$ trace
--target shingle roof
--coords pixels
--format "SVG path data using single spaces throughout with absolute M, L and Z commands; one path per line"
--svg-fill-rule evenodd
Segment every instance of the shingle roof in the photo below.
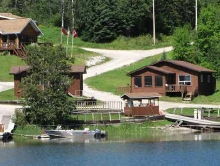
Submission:
M 0 13 L 0 18 L 11 19 L 20 19 L 24 17 L 17 16 L 10 13 Z
M 147 68 L 151 69 L 155 71 L 161 72 L 167 74 L 176 74 L 174 72 L 163 69 L 158 67 L 149 65 L 150 66 L 146 66 L 141 68 L 128 73 L 127 74 L 127 75 L 131 75 L 139 71 L 143 70 Z
M 121 98 L 125 99 L 129 99 L 127 98 L 132 99 L 146 99 L 153 98 L 157 98 L 161 96 L 159 93 L 155 92 L 149 92 L 145 93 L 128 93 L 121 96 Z
M 41 34 L 43 34 L 39 28 L 37 26 L 34 21 L 30 18 L 22 18 L 22 19 L 6 20 L 0 20 L 0 34 L 20 34 L 26 26 L 30 23 L 31 23 L 32 27 Z
M 171 60 L 164 60 L 162 61 L 157 62 L 151 65 L 153 65 L 153 66 L 158 64 L 164 62 L 170 63 L 178 66 L 181 66 L 188 69 L 198 72 L 216 72 L 216 71 L 205 68 L 201 66 L 190 63 L 185 61 Z
M 26 71 L 31 67 L 29 66 L 13 66 L 10 71 L 9 74 L 13 74 L 15 75 Z M 71 73 L 86 73 L 86 66 L 84 65 L 72 65 L 71 68 Z

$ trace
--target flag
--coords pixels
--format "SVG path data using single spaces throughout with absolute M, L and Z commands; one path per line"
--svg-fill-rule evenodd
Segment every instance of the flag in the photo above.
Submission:
M 75 39 L 78 35 L 76 31 L 75 32 L 75 28 L 73 28 L 72 35 Z
M 62 27 L 62 33 L 65 35 L 67 35 L 67 33 L 64 27 Z

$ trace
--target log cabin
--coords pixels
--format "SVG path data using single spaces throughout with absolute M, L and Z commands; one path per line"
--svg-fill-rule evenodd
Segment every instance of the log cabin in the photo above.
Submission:
M 159 93 L 159 94 L 164 96 L 168 95 L 172 93 L 177 93 L 181 94 L 183 98 L 189 94 L 192 96 L 199 95 L 210 95 L 214 93 L 216 88 L 216 79 L 212 76 L 215 71 L 193 64 L 188 62 L 175 60 L 163 60 L 153 64 L 140 68 L 134 71 L 128 73 L 127 75 L 131 77 L 131 93 L 155 92 Z
M 9 52 L 17 55 L 18 56 L 25 56 L 25 52 L 23 46 L 26 45 L 33 43 L 37 43 L 38 37 L 39 35 L 43 35 L 42 31 L 39 28 L 36 24 L 37 23 L 30 18 L 25 18 L 13 15 L 14 14 L 8 13 L 0 13 L 0 51 L 9 51 Z
M 69 88 L 67 93 L 71 96 L 82 96 L 83 94 L 83 74 L 86 74 L 86 67 L 83 65 L 72 65 L 71 67 L 71 71 L 69 75 L 69 76 L 73 81 L 72 85 Z M 30 68 L 30 66 L 13 66 L 10 71 L 10 74 L 13 75 L 14 75 L 14 96 L 20 98 L 21 96 L 21 90 L 20 86 L 22 79 L 24 79 L 27 75 L 28 74 L 27 72 Z

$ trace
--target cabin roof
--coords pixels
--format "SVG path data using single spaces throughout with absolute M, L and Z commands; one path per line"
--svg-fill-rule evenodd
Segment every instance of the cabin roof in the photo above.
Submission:
M 13 74 L 14 75 L 19 74 L 23 72 L 26 72 L 29 68 L 30 70 L 30 66 L 13 66 L 10 71 L 9 74 Z M 86 72 L 86 66 L 84 65 L 72 65 L 71 68 L 71 73 L 81 73 L 85 74 Z
M 41 34 L 39 35 L 43 35 L 42 31 L 38 28 L 35 22 L 30 18 L 21 18 L 21 19 L 5 20 L 0 20 L 0 34 L 5 35 L 14 34 L 18 34 L 22 33 L 22 32 L 29 23 L 30 23 L 33 28 L 38 32 Z
M 141 68 L 128 73 L 127 75 L 131 75 L 142 70 L 147 69 L 152 69 L 152 70 L 160 72 L 166 74 L 176 74 L 174 72 L 163 69 L 158 67 L 149 65 L 150 66 L 146 66 Z
M 164 62 L 167 63 L 173 64 L 179 66 L 192 70 L 198 72 L 216 72 L 216 71 L 208 69 L 209 68 L 205 68 L 201 66 L 190 63 L 185 61 L 173 60 L 164 60 L 157 62 L 153 64 L 152 65 L 154 66 Z
M 122 99 L 150 99 L 159 98 L 161 95 L 159 93 L 155 92 L 148 92 L 146 93 L 127 93 L 121 96 Z
M 136 73 L 137 72 L 141 71 L 145 69 L 151 69 L 155 71 L 161 72 L 165 74 L 175 74 L 175 72 L 174 72 L 160 68 L 156 66 L 162 63 L 168 63 L 178 66 L 183 67 L 190 70 L 198 72 L 212 72 L 210 73 L 216 72 L 216 71 L 208 69 L 198 65 L 193 64 L 188 62 L 175 60 L 163 60 L 152 64 L 138 69 L 130 72 L 128 73 L 127 74 L 127 75 L 131 75 Z
M 24 18 L 19 16 L 14 15 L 11 13 L 0 13 L 0 18 L 11 20 L 15 19 L 19 19 Z

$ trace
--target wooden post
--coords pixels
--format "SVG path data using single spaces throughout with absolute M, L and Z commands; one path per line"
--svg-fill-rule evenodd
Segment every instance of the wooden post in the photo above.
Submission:
M 109 119 L 111 122 L 111 113 L 109 111 Z
M 85 117 L 84 122 L 86 122 L 86 112 L 84 115 L 85 116 L 84 119 Z
M 94 113 L 92 113 L 92 119 L 94 123 Z
M 102 112 L 101 114 L 101 121 L 103 121 Z
M 174 108 L 173 113 L 174 115 L 176 111 L 176 108 Z
M 208 117 L 210 117 L 210 108 L 208 111 Z
M 77 121 L 78 119 L 78 112 L 77 114 Z
M 218 118 L 220 116 L 219 113 L 220 113 L 218 108 Z
M 181 108 L 181 115 L 183 115 L 183 108 Z
M 119 111 L 119 122 L 121 120 L 120 113 Z
M 155 5 L 154 0 L 153 1 L 153 42 L 155 46 L 156 41 L 156 37 L 155 24 Z

